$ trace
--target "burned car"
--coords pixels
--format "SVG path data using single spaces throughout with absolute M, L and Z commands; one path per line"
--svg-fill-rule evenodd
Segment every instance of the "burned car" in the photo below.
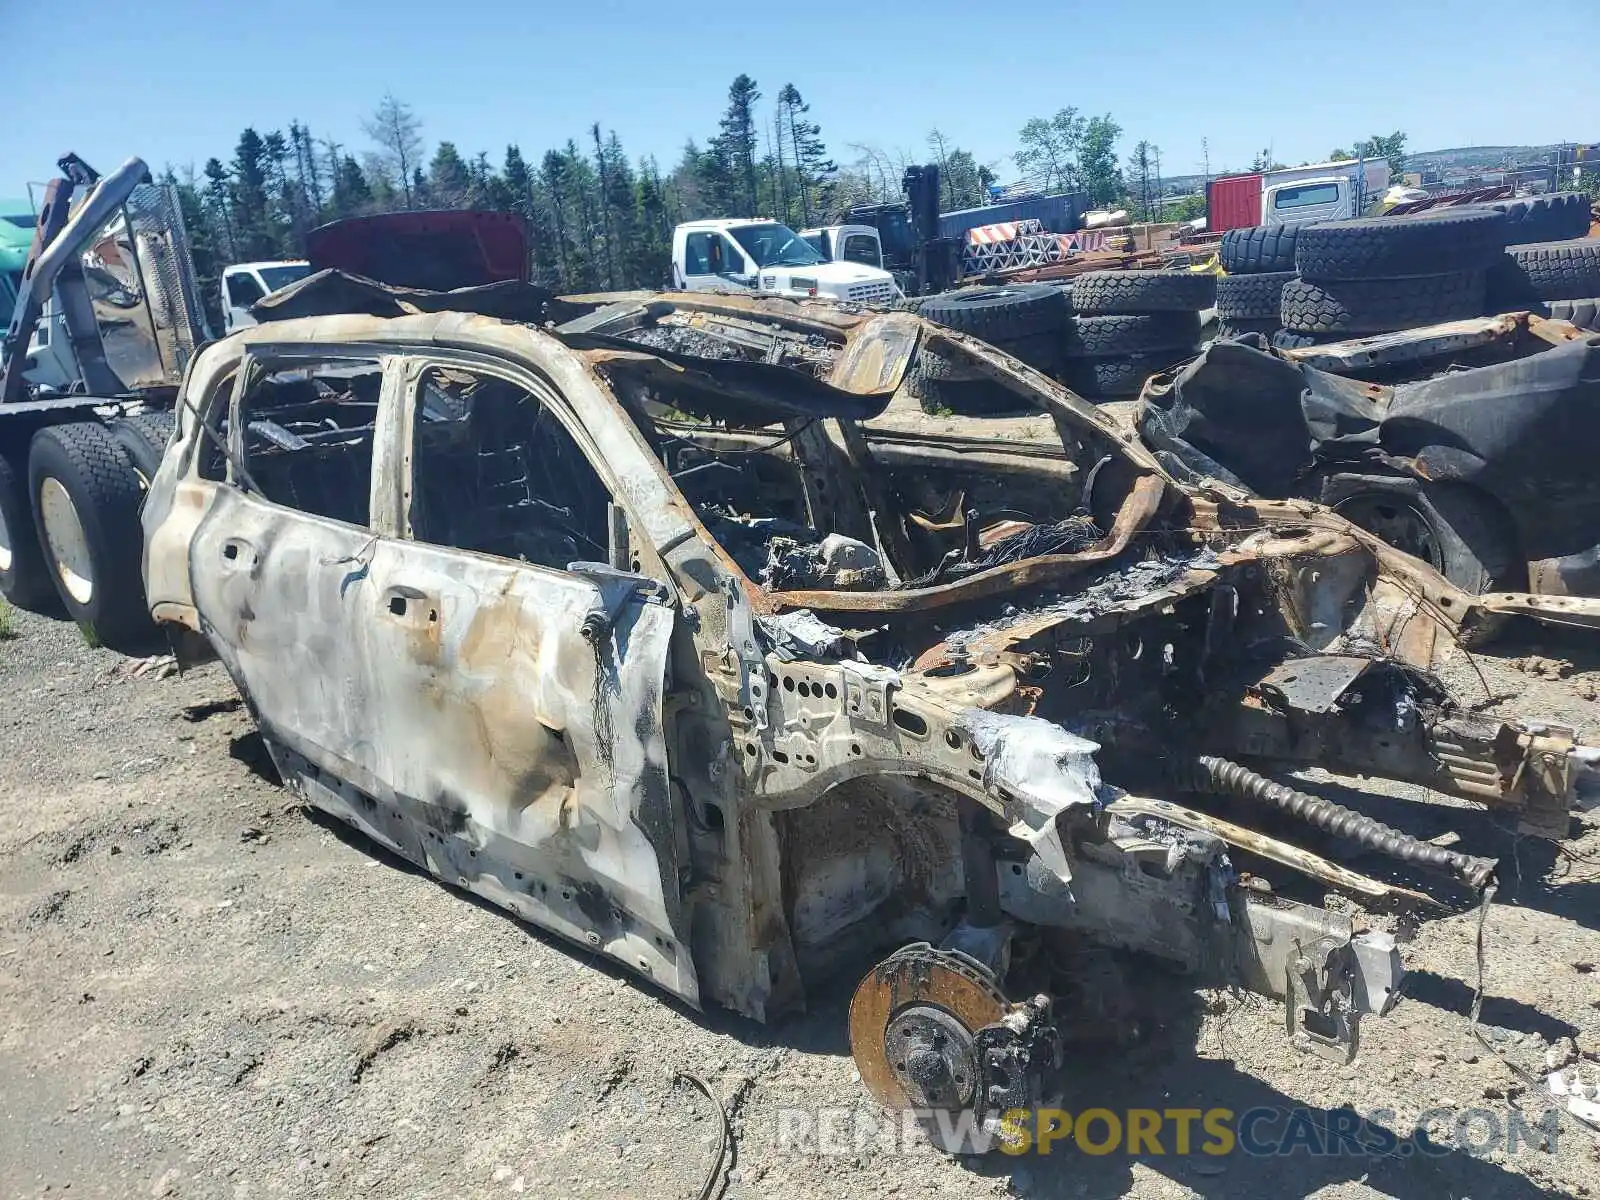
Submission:
M 872 961 L 850 1007 L 851 1046 L 867 1088 L 887 1105 L 941 1114 L 951 1149 L 1053 1088 L 1075 1009 L 1053 966 L 1082 944 L 1151 957 L 1201 985 L 1237 984 L 1284 1001 L 1298 1035 L 1335 1053 L 1353 1053 L 1360 1017 L 1389 1007 L 1402 973 L 1393 940 L 1340 914 L 1241 884 L 1230 845 L 1361 897 L 1393 895 L 1391 885 L 1171 795 L 1229 795 L 1429 869 L 1469 892 L 1493 878 L 1493 861 L 1429 844 L 1259 772 L 1296 763 L 1405 779 L 1499 808 L 1528 829 L 1557 836 L 1591 785 L 1591 754 L 1568 730 L 1486 717 L 1454 704 L 1428 666 L 1480 613 L 1475 599 L 1321 507 L 1183 486 L 1104 415 L 1003 353 L 907 314 L 718 295 L 633 295 L 546 308 L 544 321 L 508 318 L 504 294 L 414 298 L 349 279 L 315 276 L 291 290 L 292 313 L 205 348 L 187 377 L 176 436 L 148 492 L 144 569 L 151 612 L 186 653 L 214 652 L 234 678 L 289 788 L 439 878 L 609 958 L 694 1006 L 715 1003 L 761 1021 L 801 1008 L 818 980 Z M 909 364 L 929 345 L 990 375 L 1035 408 L 1049 444 L 912 436 L 882 421 Z
M 1592 624 L 1600 609 L 1600 493 L 1592 466 L 1600 436 L 1600 335 L 1526 313 L 1509 313 L 1275 353 L 1251 338 L 1216 342 L 1184 367 L 1149 382 L 1136 419 L 1142 440 L 1182 479 L 1216 478 L 1267 497 L 1301 496 L 1323 502 L 1473 593 L 1521 593 L 1567 598 L 1564 612 Z M 1522 597 L 1510 606 L 1524 611 L 1545 602 Z

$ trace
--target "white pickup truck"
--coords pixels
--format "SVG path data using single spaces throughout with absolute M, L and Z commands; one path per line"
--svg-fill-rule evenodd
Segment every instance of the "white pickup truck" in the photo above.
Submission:
M 304 260 L 279 260 L 234 264 L 225 268 L 222 275 L 223 307 L 226 334 L 258 323 L 248 310 L 252 305 L 264 297 L 310 274 L 310 264 Z
M 672 267 L 674 288 L 687 291 L 752 292 L 801 297 L 822 297 L 853 303 L 884 303 L 901 295 L 891 274 L 880 267 L 852 261 L 831 262 L 789 227 L 770 220 L 732 219 L 680 223 L 674 230 Z

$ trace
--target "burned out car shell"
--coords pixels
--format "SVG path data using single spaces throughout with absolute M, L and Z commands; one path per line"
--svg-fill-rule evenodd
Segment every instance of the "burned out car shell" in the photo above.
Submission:
M 887 945 L 964 936 L 962 953 L 1003 977 L 1013 930 L 1047 930 L 1154 955 L 1199 980 L 1241 982 L 1307 1011 L 1335 1013 L 1333 1042 L 1351 1047 L 1355 1018 L 1392 1000 L 1390 952 L 1337 915 L 1237 888 L 1228 841 L 1358 888 L 1376 883 L 1273 839 L 1128 793 L 1180 783 L 1268 793 L 1215 754 L 1327 763 L 1423 781 L 1541 821 L 1566 812 L 1588 771 L 1570 731 L 1511 727 L 1455 709 L 1426 674 L 1475 601 L 1320 507 L 1182 487 L 1105 415 L 1003 354 L 912 317 L 734 297 L 615 297 L 555 332 L 469 313 L 309 317 L 256 327 L 205 349 L 189 372 L 174 441 L 144 508 L 146 590 L 155 619 L 210 646 L 236 680 L 290 787 L 432 873 L 611 958 L 692 1004 L 713 1001 L 760 1019 L 804 1004 L 806 983 Z M 1018 391 L 1048 420 L 1065 453 L 1015 452 L 992 502 L 995 450 L 892 439 L 859 418 L 888 403 L 913 356 L 934 342 Z M 1379 739 L 1343 702 L 1356 693 L 1404 698 L 1409 723 Z M 1413 862 L 1478 879 L 1481 860 L 1418 853 Z M 1284 682 L 1284 647 L 1319 670 L 1316 687 Z M 361 363 L 360 379 L 304 384 L 330 360 Z M 707 338 L 743 357 L 720 367 L 699 349 Z M 1533 753 L 1553 764 L 1535 784 L 1519 765 Z M 515 539 L 493 541 L 482 531 L 510 519 Z M 1140 772 L 1172 746 L 1171 773 Z M 354 477 L 360 497 L 327 498 Z

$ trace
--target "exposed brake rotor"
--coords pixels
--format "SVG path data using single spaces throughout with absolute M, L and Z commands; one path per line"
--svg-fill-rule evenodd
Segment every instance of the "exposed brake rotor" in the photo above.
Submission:
M 996 1132 L 999 1112 L 1025 1105 L 1036 1090 L 1036 1070 L 1054 1055 L 1039 1053 L 1041 1039 L 1053 1043 L 1046 997 L 1015 1005 L 1007 1001 L 988 968 L 965 954 L 918 943 L 900 949 L 873 969 L 859 984 L 850 1006 L 850 1040 L 853 1058 L 865 1087 L 887 1110 L 918 1111 L 930 1142 L 952 1153 L 970 1153 L 983 1149 L 983 1135 Z

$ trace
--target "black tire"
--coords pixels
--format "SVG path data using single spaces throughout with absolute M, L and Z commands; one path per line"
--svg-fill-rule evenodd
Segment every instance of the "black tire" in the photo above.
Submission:
M 1063 344 L 1066 358 L 1116 356 L 1163 350 L 1178 351 L 1194 347 L 1199 337 L 1200 325 L 1198 314 L 1190 312 L 1174 312 L 1136 315 L 1077 316 L 1067 330 Z
M 1069 359 L 1064 370 L 1064 380 L 1069 388 L 1086 398 L 1097 399 L 1129 397 L 1138 395 L 1149 376 L 1169 369 L 1182 355 L 1146 354 L 1140 355 Z
M 1270 340 L 1280 331 L 1279 318 L 1275 315 L 1267 319 L 1231 318 L 1219 322 L 1217 337 L 1225 339 L 1232 339 L 1251 334 L 1259 335 Z
M 928 298 L 922 302 L 919 311 L 924 318 L 995 344 L 1061 330 L 1068 316 L 1067 298 L 1059 288 L 1043 284 L 1009 284 L 1000 286 L 966 288 Z
M 1508 241 L 1513 245 L 1583 238 L 1587 236 L 1592 218 L 1590 198 L 1582 193 L 1564 193 L 1523 199 L 1488 202 L 1486 206 L 1505 212 L 1509 223 Z
M 1385 279 L 1482 270 L 1494 265 L 1507 243 L 1509 224 L 1506 214 L 1485 208 L 1427 211 L 1413 216 L 1361 218 L 1312 224 L 1301 229 L 1296 246 L 1296 267 L 1303 278 L 1316 281 Z
M 1284 285 L 1279 316 L 1285 328 L 1308 333 L 1374 333 L 1413 328 L 1483 314 L 1485 299 L 1485 273 L 1475 271 L 1397 279 L 1365 279 L 1316 282 L 1300 279 Z
M 1232 229 L 1224 232 L 1219 251 L 1219 258 L 1223 269 L 1231 275 L 1291 272 L 1295 270 L 1295 249 L 1300 225 L 1281 225 Z
M 1051 375 L 1059 369 L 1062 356 L 1061 334 L 1055 330 L 1014 340 L 993 344 L 995 348 L 1001 350 L 1031 367 Z
M 1257 320 L 1278 318 L 1281 305 L 1281 296 L 1284 285 L 1296 278 L 1295 273 L 1291 271 L 1223 276 L 1216 281 L 1216 305 L 1219 318 L 1226 320 L 1238 318 Z
M 45 554 L 48 572 L 70 616 L 93 635 L 101 645 L 126 654 L 147 654 L 160 647 L 160 638 L 148 614 L 141 570 L 142 536 L 139 517 L 142 495 L 137 475 L 110 431 L 98 423 L 86 422 L 47 427 L 34 435 L 29 456 L 29 491 L 39 543 Z M 63 534 L 63 544 L 79 547 L 70 557 L 52 552 L 52 528 Z M 68 537 L 70 519 L 75 518 L 82 536 Z M 60 564 L 66 557 L 75 569 L 69 578 Z M 41 498 L 47 489 L 53 494 L 47 505 Z
M 1600 238 L 1585 239 L 1510 246 L 1490 273 L 1489 294 L 1494 307 L 1499 311 L 1536 306 L 1541 301 L 1566 300 L 1600 296 Z
M 1279 327 L 1271 336 L 1271 341 L 1274 348 L 1282 350 L 1300 349 L 1343 340 L 1345 335 L 1341 334 L 1307 334 Z
M 25 470 L 6 456 L 0 456 L 0 591 L 10 603 L 22 609 L 39 612 L 59 612 L 59 601 L 36 531 L 29 501 Z
M 1542 315 L 1552 318 L 1568 321 L 1583 330 L 1600 332 L 1600 296 L 1581 299 L 1574 299 L 1550 301 L 1541 306 Z
M 1495 591 L 1520 591 L 1526 587 L 1526 567 L 1511 520 L 1493 499 L 1467 485 L 1335 474 L 1323 483 L 1322 500 L 1357 525 L 1428 564 L 1460 589 L 1474 595 Z M 1474 648 L 1491 640 L 1506 622 L 1491 617 L 1461 631 L 1461 644 Z
M 170 412 L 156 410 L 128 417 L 116 418 L 111 425 L 112 436 L 141 477 L 142 487 L 147 488 L 160 464 L 174 429 L 174 420 Z
M 1073 307 L 1078 314 L 1140 314 L 1158 312 L 1193 312 L 1209 307 L 1214 303 L 1216 275 L 1185 271 L 1130 270 L 1089 272 L 1075 278 L 1072 296 Z

